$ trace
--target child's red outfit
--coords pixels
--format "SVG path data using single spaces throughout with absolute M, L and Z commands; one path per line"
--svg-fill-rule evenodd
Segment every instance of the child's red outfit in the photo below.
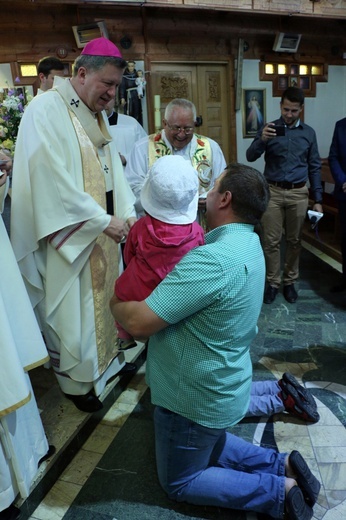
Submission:
M 124 255 L 124 260 L 127 266 L 125 270 L 115 283 L 115 295 L 122 301 L 143 301 L 173 268 L 185 254 L 195 247 L 204 244 L 204 233 L 202 227 L 195 221 L 189 224 L 169 224 L 156 219 L 148 214 L 138 220 L 131 229 L 126 240 Z M 117 323 L 119 338 L 132 338 L 129 334 Z
M 165 276 L 171 271 L 181 258 L 193 248 L 204 244 L 204 235 L 203 230 L 196 220 L 198 206 L 198 193 L 199 183 L 198 174 L 189 161 L 178 155 L 166 155 L 157 159 L 151 167 L 141 190 L 141 203 L 147 215 L 136 222 L 130 230 L 126 242 L 124 253 L 124 260 L 127 267 L 115 283 L 115 296 L 122 301 L 141 301 L 148 297 Z M 137 342 L 117 323 L 118 333 L 118 350 L 126 350 L 135 346 Z

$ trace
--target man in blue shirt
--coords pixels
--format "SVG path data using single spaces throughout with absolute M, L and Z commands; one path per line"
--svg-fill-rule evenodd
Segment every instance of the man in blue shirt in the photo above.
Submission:
M 315 132 L 312 128 L 302 122 L 299 117 L 304 105 L 304 93 L 300 88 L 290 87 L 283 93 L 280 105 L 281 109 L 281 117 L 261 128 L 246 153 L 247 160 L 251 162 L 256 161 L 264 152 L 265 164 L 264 175 L 270 186 L 270 201 L 267 209 L 261 221 L 262 226 L 261 239 L 266 261 L 266 276 L 267 286 L 264 296 L 264 303 L 270 304 L 275 300 L 281 281 L 281 270 L 280 251 L 283 229 L 285 230 L 286 248 L 283 273 L 284 297 L 290 303 L 294 303 L 297 299 L 298 295 L 294 285 L 299 276 L 299 259 L 301 247 L 301 234 L 308 207 L 309 191 L 306 183 L 309 179 L 315 203 L 313 207 L 315 211 L 322 212 L 322 189 L 320 172 L 321 164 Z
M 250 399 L 252 369 L 249 347 L 257 332 L 257 322 L 262 304 L 265 270 L 262 249 L 254 227 L 260 220 L 268 204 L 269 192 L 265 178 L 255 169 L 239 164 L 228 166 L 217 180 L 206 201 L 208 227 L 211 231 L 206 236 L 206 245 L 194 249 L 183 258 L 147 299 L 141 302 L 121 302 L 113 296 L 110 307 L 115 318 L 136 338 L 150 337 L 148 349 L 147 378 L 154 406 L 156 457 L 159 480 L 170 498 L 195 504 L 256 511 L 268 514 L 275 518 L 281 518 L 286 511 L 290 520 L 311 520 L 320 485 L 296 450 L 289 455 L 253 445 L 229 433 L 227 428 L 237 423 L 246 414 Z
M 338 210 L 341 232 L 342 273 L 342 276 L 339 284 L 331 288 L 331 292 L 341 292 L 346 291 L 346 118 L 343 119 L 336 122 L 329 154 L 329 162 L 331 173 L 335 181 L 334 195 L 338 203 Z

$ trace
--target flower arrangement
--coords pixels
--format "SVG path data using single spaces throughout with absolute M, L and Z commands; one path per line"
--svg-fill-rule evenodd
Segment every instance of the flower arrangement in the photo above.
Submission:
M 0 147 L 4 148 L 10 151 L 12 155 L 13 155 L 20 122 L 24 112 L 25 104 L 23 89 L 6 89 L 0 88 Z

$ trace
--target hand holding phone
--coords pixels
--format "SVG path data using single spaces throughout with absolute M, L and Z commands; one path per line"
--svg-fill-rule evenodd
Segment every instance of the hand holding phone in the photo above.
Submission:
M 283 125 L 278 125 L 276 124 L 271 127 L 275 130 L 277 138 L 279 136 L 285 136 L 286 131 L 286 127 Z

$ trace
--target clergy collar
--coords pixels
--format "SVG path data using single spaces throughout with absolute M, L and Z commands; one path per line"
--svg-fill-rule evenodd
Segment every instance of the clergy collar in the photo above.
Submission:
M 112 139 L 109 133 L 102 113 L 95 113 L 91 111 L 78 95 L 67 77 L 64 81 L 60 82 L 54 88 L 64 100 L 69 110 L 75 114 L 79 120 L 84 130 L 94 145 L 98 148 L 104 146 L 112 141 Z

